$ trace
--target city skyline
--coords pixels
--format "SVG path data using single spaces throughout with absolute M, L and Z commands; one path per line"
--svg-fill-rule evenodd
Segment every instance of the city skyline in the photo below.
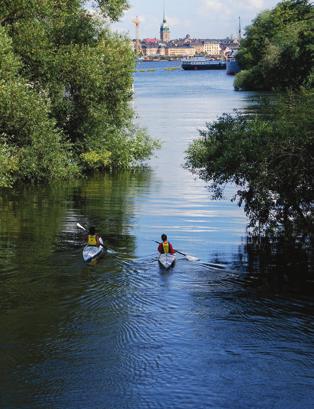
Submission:
M 231 35 L 236 36 L 238 31 L 238 17 L 241 16 L 243 30 L 255 18 L 258 13 L 265 9 L 273 8 L 278 2 L 277 0 L 235 0 L 194 0 L 193 3 L 188 0 L 168 0 L 165 3 L 167 21 L 170 27 L 171 33 L 171 38 L 181 38 L 188 34 L 195 38 L 216 37 L 222 38 Z M 122 32 L 128 33 L 132 38 L 136 36 L 132 20 L 138 15 L 141 21 L 140 38 L 153 37 L 159 37 L 159 31 L 163 16 L 164 4 L 163 0 L 152 1 L 142 0 L 129 0 L 130 8 L 124 14 L 120 21 L 112 25 L 112 29 Z

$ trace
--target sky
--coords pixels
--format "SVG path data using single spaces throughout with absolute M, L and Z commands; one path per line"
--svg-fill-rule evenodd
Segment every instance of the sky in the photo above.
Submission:
M 278 2 L 278 0 L 165 0 L 166 17 L 171 31 L 171 38 L 181 38 L 188 34 L 193 38 L 222 38 L 232 35 L 236 36 L 238 31 L 238 17 L 241 16 L 242 24 L 243 28 L 250 24 L 252 20 L 262 10 L 273 8 Z M 138 15 L 141 20 L 140 36 L 143 38 L 159 37 L 159 31 L 163 16 L 163 0 L 129 0 L 130 8 L 124 15 L 119 22 L 112 25 L 113 29 L 120 32 L 127 32 L 133 39 L 135 36 L 135 31 L 132 21 Z

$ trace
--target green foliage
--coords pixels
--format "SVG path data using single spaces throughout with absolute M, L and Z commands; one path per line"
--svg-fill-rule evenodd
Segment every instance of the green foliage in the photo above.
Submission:
M 152 140 L 143 129 L 138 129 L 133 126 L 129 126 L 129 127 L 121 129 L 117 127 L 107 128 L 106 131 L 105 136 L 101 144 L 95 142 L 95 140 L 89 142 L 90 150 L 87 151 L 81 154 L 80 157 L 83 163 L 83 167 L 89 171 L 95 170 L 112 169 L 116 168 L 123 169 L 128 169 L 142 164 L 147 158 L 151 157 L 154 151 L 160 147 L 160 143 L 156 140 Z
M 18 169 L 14 168 L 16 178 L 39 180 L 66 177 L 77 174 L 80 164 L 86 170 L 118 166 L 128 167 L 142 157 L 139 151 L 144 152 L 149 156 L 156 144 L 148 138 L 131 137 L 130 131 L 133 115 L 130 105 L 132 94 L 132 85 L 135 62 L 129 39 L 123 36 L 111 33 L 103 21 L 116 20 L 127 6 L 124 0 L 100 0 L 88 3 L 94 10 L 85 10 L 82 0 L 12 0 L 0 2 L 0 131 L 9 149 L 2 152 L 2 156 L 12 148 L 16 149 L 18 159 Z M 137 144 L 137 149 L 132 148 L 135 140 Z
M 111 167 L 116 168 L 122 168 L 126 169 L 139 164 L 152 155 L 154 151 L 160 147 L 160 143 L 151 139 L 144 130 L 133 127 L 121 129 L 115 128 L 109 130 L 105 144 L 106 149 L 111 153 Z
M 56 94 L 54 98 L 54 110 L 59 124 L 75 143 L 79 141 L 80 145 L 84 149 L 91 139 L 104 140 L 107 126 L 122 126 L 130 120 L 132 116 L 129 106 L 129 101 L 131 96 L 132 78 L 132 72 L 134 65 L 134 59 L 127 40 L 120 36 L 111 34 L 107 31 L 103 31 L 97 46 L 75 45 L 60 47 L 58 55 L 57 65 L 65 92 Z M 117 63 L 122 54 L 124 60 Z
M 14 24 L 14 23 L 23 19 L 44 19 L 62 14 L 73 14 L 83 9 L 83 5 L 87 2 L 80 0 L 7 0 L 0 3 L 0 24 L 5 25 Z M 128 8 L 128 4 L 126 0 L 93 0 L 88 3 L 97 12 L 104 17 L 114 21 L 118 20 L 122 13 Z
M 215 198 L 221 198 L 225 183 L 234 183 L 238 188 L 236 196 L 240 205 L 244 203 L 245 210 L 251 221 L 250 226 L 263 226 L 267 229 L 282 226 L 289 230 L 309 231 L 312 227 L 311 213 L 313 202 L 313 176 L 314 128 L 313 124 L 314 112 L 314 94 L 312 90 L 305 93 L 293 94 L 283 97 L 269 106 L 265 105 L 261 113 L 257 116 L 247 115 L 240 113 L 233 115 L 225 114 L 212 124 L 207 124 L 207 129 L 201 132 L 201 137 L 193 143 L 187 151 L 186 166 L 209 183 Z
M 252 69 L 248 70 L 241 70 L 236 76 L 234 82 L 234 86 L 235 90 L 248 90 L 252 89 L 257 90 L 261 90 L 263 89 L 259 82 L 259 73 L 258 75 L 259 68 L 257 67 L 253 67 Z
M 83 162 L 86 169 L 94 171 L 98 169 L 101 170 L 110 167 L 111 163 L 111 152 L 110 152 L 105 149 L 98 152 L 96 151 L 89 151 L 82 154 L 81 153 L 81 158 Z
M 56 129 L 54 120 L 49 117 L 49 106 L 47 106 L 45 99 L 41 97 L 23 82 L 11 81 L 13 82 L 0 82 L 0 130 L 2 137 L 6 144 L 10 146 L 10 150 L 14 149 L 19 159 L 19 169 L 15 168 L 18 176 L 24 179 L 50 179 L 67 177 L 75 170 L 75 166 L 71 162 L 71 157 L 69 153 L 69 147 L 60 131 Z
M 17 74 L 21 64 L 19 60 L 13 51 L 12 46 L 12 41 L 10 37 L 6 33 L 5 29 L 0 26 L 0 68 L 1 80 L 10 80 L 14 78 Z
M 240 48 L 237 59 L 243 71 L 235 78 L 235 89 L 252 90 L 266 90 L 290 88 L 297 89 L 301 86 L 312 87 L 314 48 L 313 44 L 314 36 L 313 28 L 314 8 L 309 0 L 283 0 L 273 10 L 264 12 L 258 15 L 252 25 L 247 28 L 246 36 L 241 42 Z
M 5 141 L 0 139 L 0 188 L 11 187 L 15 180 L 15 174 L 19 167 L 18 158 L 14 151 L 13 147 L 8 145 Z
M 2 27 L 0 33 L 1 64 L 0 69 L 0 133 L 3 146 L 1 153 L 2 173 L 2 185 L 9 184 L 17 178 L 36 180 L 37 179 L 50 179 L 69 176 L 76 168 L 71 162 L 71 157 L 69 153 L 69 148 L 61 131 L 56 128 L 54 120 L 50 118 L 50 108 L 47 99 L 35 91 L 31 84 L 27 84 L 25 80 L 18 75 L 19 61 L 14 55 L 10 40 Z
M 95 0 L 95 1 L 99 6 L 101 11 L 104 15 L 109 17 L 112 21 L 117 21 L 120 16 L 124 10 L 128 8 L 128 4 L 126 0 Z

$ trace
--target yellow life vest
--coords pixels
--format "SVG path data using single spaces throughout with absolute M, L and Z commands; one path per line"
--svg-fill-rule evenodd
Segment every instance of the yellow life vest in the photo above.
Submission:
M 169 243 L 167 242 L 163 242 L 163 246 L 164 254 L 168 254 L 169 252 Z
M 87 245 L 92 246 L 96 246 L 97 244 L 97 240 L 96 235 L 88 235 Z

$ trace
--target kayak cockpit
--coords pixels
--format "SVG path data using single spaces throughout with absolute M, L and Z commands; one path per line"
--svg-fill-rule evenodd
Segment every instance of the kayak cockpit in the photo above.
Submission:
M 164 269 L 168 269 L 174 266 L 176 260 L 176 256 L 174 254 L 170 254 L 169 253 L 165 254 L 160 254 L 159 258 L 158 260 L 160 264 Z

